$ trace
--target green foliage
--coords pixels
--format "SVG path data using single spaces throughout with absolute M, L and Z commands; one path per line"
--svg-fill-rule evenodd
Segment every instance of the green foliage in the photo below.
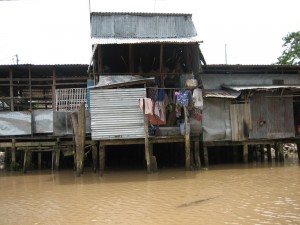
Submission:
M 288 33 L 287 36 L 282 39 L 284 42 L 285 43 L 281 46 L 285 48 L 285 49 L 280 57 L 277 58 L 278 61 L 277 64 L 299 64 L 300 62 L 300 31 L 296 32 Z

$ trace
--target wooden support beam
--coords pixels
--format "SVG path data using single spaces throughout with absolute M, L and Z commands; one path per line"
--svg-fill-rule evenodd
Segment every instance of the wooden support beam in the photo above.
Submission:
M 280 146 L 279 145 L 281 144 L 277 143 L 276 143 L 274 147 L 275 149 L 275 162 L 278 162 L 279 160 L 279 150 Z
M 151 143 L 149 144 L 150 152 L 150 159 L 151 167 L 150 165 L 151 169 L 151 172 L 157 172 L 158 170 L 157 162 L 156 158 L 153 154 L 153 144 Z
M 56 108 L 56 71 L 54 68 L 52 71 L 52 107 L 53 111 L 54 111 L 58 110 Z
M 260 146 L 260 154 L 261 162 L 264 162 L 265 161 L 265 157 L 264 146 L 262 143 Z
M 210 166 L 209 165 L 208 151 L 208 147 L 204 144 L 203 147 L 204 161 L 205 168 L 206 167 Z
M 13 171 L 17 170 L 16 169 L 16 152 L 15 143 L 15 139 L 12 139 L 12 149 L 11 147 L 12 155 L 12 162 L 11 166 Z
M 99 147 L 99 172 L 100 176 L 102 176 L 104 172 L 105 166 L 105 145 L 101 144 L 101 140 L 100 142 Z
M 243 161 L 244 163 L 248 163 L 248 156 L 249 152 L 248 147 L 248 143 L 244 142 L 243 145 Z
M 190 138 L 189 131 L 187 126 L 188 122 L 187 117 L 187 109 L 188 108 L 184 107 L 184 126 L 185 130 L 184 134 L 185 138 L 185 150 L 186 166 L 186 170 L 191 170 L 190 153 Z
M 55 153 L 55 169 L 58 170 L 59 170 L 60 155 L 60 150 L 56 150 Z
M 283 147 L 283 143 L 279 143 L 279 160 L 280 162 L 284 162 L 284 154 Z
M 29 151 L 25 151 L 24 154 L 23 169 L 23 173 L 27 173 L 28 170 L 31 163 L 32 153 L 32 152 L 28 150 Z
M 147 173 L 151 173 L 151 161 L 150 152 L 149 139 L 148 122 L 148 116 L 144 113 L 145 111 L 145 104 L 143 104 L 144 106 L 143 112 L 144 114 L 144 128 L 145 144 L 145 157 L 147 169 Z
M 42 152 L 38 152 L 38 169 L 41 170 L 42 168 Z
M 13 73 L 11 68 L 10 70 L 9 78 L 10 86 L 10 110 L 13 111 L 14 111 L 14 101 L 13 97 L 14 99 L 13 84 Z
M 269 144 L 266 145 L 267 150 L 267 154 L 268 162 L 271 163 L 272 161 L 271 149 L 271 145 Z
M 93 141 L 92 146 L 92 152 L 93 166 L 93 170 L 96 174 L 97 168 L 97 163 L 98 165 L 97 160 L 98 162 L 97 158 L 98 160 L 97 154 L 98 156 L 97 147 L 97 142 L 95 141 Z
M 196 169 L 200 169 L 201 167 L 200 153 L 199 144 L 199 139 L 198 141 L 194 141 L 194 151 L 195 163 L 195 167 Z
M 297 147 L 298 157 L 298 161 L 300 164 L 300 142 L 298 142 L 296 143 Z

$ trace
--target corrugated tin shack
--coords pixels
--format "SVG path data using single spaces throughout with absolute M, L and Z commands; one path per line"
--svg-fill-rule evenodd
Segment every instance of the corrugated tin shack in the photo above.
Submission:
M 195 119 L 189 113 L 189 118 L 184 118 L 193 107 L 192 92 L 196 87 L 201 95 L 201 92 L 197 85 L 202 83 L 200 79 L 201 66 L 205 61 L 199 47 L 200 42 L 190 14 L 133 13 L 96 13 L 91 13 L 91 35 L 93 46 L 93 52 L 89 72 L 97 85 L 90 89 L 91 97 L 91 116 L 92 140 L 100 140 L 100 169 L 103 173 L 105 158 L 105 145 L 145 144 L 145 159 L 148 172 L 155 170 L 156 164 L 152 149 L 154 143 L 185 142 L 186 160 L 186 168 L 190 169 L 193 165 L 200 168 L 199 145 L 199 139 L 201 131 L 201 119 Z M 184 107 L 176 110 L 176 94 L 180 95 L 187 90 L 186 96 L 190 96 L 190 108 Z M 187 124 L 186 135 L 180 134 L 180 124 Z M 153 107 L 149 113 L 145 113 L 149 99 Z M 190 142 L 193 150 L 195 145 L 195 154 L 190 155 Z M 139 98 L 145 104 L 143 112 L 143 106 L 139 105 Z M 128 77 L 127 81 L 113 81 Z M 188 133 L 188 124 L 190 124 L 190 133 Z M 154 131 L 155 129 L 160 131 L 159 133 Z
M 210 65 L 202 67 L 204 71 L 201 77 L 203 83 L 204 91 L 203 126 L 203 140 L 204 144 L 205 160 L 208 161 L 208 155 L 207 148 L 214 146 L 230 146 L 239 145 L 243 146 L 243 158 L 246 163 L 249 157 L 248 148 L 256 145 L 267 146 L 269 160 L 271 160 L 270 154 L 270 145 L 278 144 L 276 154 L 283 161 L 282 143 L 299 141 L 300 130 L 298 129 L 300 121 L 299 116 L 300 66 L 282 66 L 274 65 L 262 66 L 232 65 Z M 265 152 L 262 152 L 262 158 Z

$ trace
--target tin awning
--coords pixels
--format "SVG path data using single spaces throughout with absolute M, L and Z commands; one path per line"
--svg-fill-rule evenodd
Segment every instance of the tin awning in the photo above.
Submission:
M 236 86 L 226 85 L 222 85 L 222 88 L 229 90 L 237 91 L 248 90 L 263 90 L 280 89 L 300 89 L 300 85 L 250 85 Z
M 203 96 L 207 98 L 209 97 L 214 98 L 212 97 L 217 98 L 231 98 L 233 99 L 238 97 L 241 93 L 240 91 L 224 90 L 204 90 L 204 94 Z

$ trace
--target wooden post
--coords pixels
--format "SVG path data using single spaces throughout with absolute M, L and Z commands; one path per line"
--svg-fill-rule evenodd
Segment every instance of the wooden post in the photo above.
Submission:
M 283 147 L 283 143 L 279 143 L 279 160 L 280 162 L 284 162 L 284 156 Z
M 187 126 L 188 122 L 187 115 L 187 109 L 185 105 L 184 108 L 184 124 L 185 130 L 184 134 L 185 138 L 185 148 L 186 164 L 186 170 L 191 170 L 190 153 L 190 138 L 189 131 Z
M 203 147 L 204 159 L 204 163 L 205 167 L 208 167 L 209 165 L 208 152 L 208 148 L 204 143 Z
M 105 145 L 101 144 L 101 142 L 100 140 L 99 147 L 99 170 L 100 176 L 102 176 L 105 168 Z
M 38 169 L 41 170 L 42 166 L 42 152 L 38 152 Z
M 194 143 L 194 151 L 195 161 L 196 167 L 194 168 L 199 169 L 201 168 L 201 163 L 199 149 L 199 142 L 197 139 Z
M 81 104 L 78 110 L 78 121 L 77 121 L 75 113 L 72 113 L 71 116 L 74 133 L 76 146 L 76 166 L 77 176 L 81 176 L 79 175 L 83 173 L 84 160 L 85 140 L 85 103 L 81 103 Z
M 11 167 L 14 172 L 16 169 L 16 152 L 15 143 L 15 139 L 12 139 L 12 150 L 11 148 L 12 152 L 12 162 Z
M 9 78 L 10 86 L 10 110 L 13 111 L 14 111 L 14 99 L 13 84 L 13 73 L 11 68 L 10 70 Z
M 271 145 L 269 144 L 266 145 L 267 150 L 267 154 L 268 162 L 271 163 L 272 161 L 271 149 Z
M 60 150 L 56 150 L 56 152 L 55 157 L 56 155 L 55 160 L 55 169 L 58 170 L 59 170 L 59 166 L 60 156 Z
M 244 163 L 248 163 L 248 153 L 249 153 L 248 149 L 248 145 L 245 141 L 243 144 L 243 161 Z
M 297 147 L 298 157 L 298 161 L 300 164 L 300 143 L 298 142 L 296 143 Z
M 265 157 L 264 146 L 262 143 L 260 146 L 260 150 L 261 162 L 264 162 L 265 161 Z
M 53 74 L 52 77 L 52 107 L 53 111 L 57 111 L 56 106 L 56 73 L 55 69 L 53 69 L 52 74 Z
M 153 154 L 153 143 L 151 143 L 149 144 L 150 152 L 150 157 L 151 167 L 150 165 L 151 169 L 151 172 L 157 172 L 158 170 L 156 158 Z
M 23 172 L 26 173 L 27 173 L 28 170 L 31 163 L 31 160 L 32 152 L 28 150 L 25 151 L 23 166 Z
M 276 143 L 274 147 L 275 147 L 275 162 L 278 162 L 279 160 L 279 145 L 281 144 L 277 143 Z
M 151 171 L 151 161 L 150 152 L 149 139 L 148 122 L 148 117 L 145 113 L 145 104 L 143 104 L 144 106 L 143 112 L 144 114 L 144 128 L 145 144 L 145 157 L 147 169 L 147 173 L 150 173 Z
M 98 142 L 94 141 L 92 143 L 92 150 L 93 166 L 93 170 L 96 174 L 97 168 L 97 160 L 98 162 L 97 157 L 98 159 L 97 154 L 97 143 Z

